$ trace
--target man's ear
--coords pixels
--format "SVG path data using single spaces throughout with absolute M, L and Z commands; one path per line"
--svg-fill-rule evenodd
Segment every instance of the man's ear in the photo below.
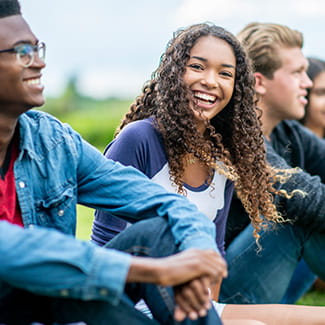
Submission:
M 266 78 L 263 74 L 259 72 L 255 72 L 254 74 L 255 78 L 255 89 L 258 94 L 263 95 L 267 92 L 266 91 L 265 84 Z

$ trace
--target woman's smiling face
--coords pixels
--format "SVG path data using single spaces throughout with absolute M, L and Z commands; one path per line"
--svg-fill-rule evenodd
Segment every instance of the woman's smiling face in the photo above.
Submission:
M 191 107 L 194 111 L 199 127 L 204 126 L 204 119 L 210 120 L 220 112 L 229 102 L 232 96 L 234 89 L 236 69 L 236 59 L 232 47 L 224 40 L 211 36 L 202 36 L 194 45 L 190 52 L 190 57 L 187 63 L 183 79 L 185 83 L 192 92 L 193 106 Z

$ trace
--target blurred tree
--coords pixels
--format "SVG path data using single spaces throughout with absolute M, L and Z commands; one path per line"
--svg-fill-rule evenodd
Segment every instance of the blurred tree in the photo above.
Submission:
M 78 108 L 78 103 L 81 103 L 83 97 L 79 92 L 77 87 L 78 81 L 78 76 L 76 75 L 72 75 L 69 79 L 67 83 L 67 85 L 61 97 L 60 103 L 61 107 L 61 112 L 66 112 L 74 110 Z

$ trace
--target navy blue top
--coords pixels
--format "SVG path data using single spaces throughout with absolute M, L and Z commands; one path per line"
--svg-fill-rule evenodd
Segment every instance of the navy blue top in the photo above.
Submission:
M 136 121 L 129 124 L 121 131 L 117 138 L 112 141 L 105 150 L 105 156 L 128 166 L 133 166 L 145 174 L 153 181 L 161 185 L 167 190 L 173 192 L 177 192 L 177 186 L 170 181 L 169 168 L 167 159 L 162 139 L 159 133 L 153 125 L 153 119 L 149 118 L 144 120 Z M 224 246 L 225 226 L 231 199 L 233 192 L 233 183 L 225 178 L 226 177 L 215 172 L 211 184 L 205 183 L 198 187 L 192 187 L 184 183 L 187 198 L 199 208 L 209 219 L 215 223 L 216 229 L 216 242 L 220 251 L 224 256 Z M 92 240 L 99 245 L 103 245 L 111 239 L 128 225 L 126 221 L 102 211 L 96 211 L 93 227 Z

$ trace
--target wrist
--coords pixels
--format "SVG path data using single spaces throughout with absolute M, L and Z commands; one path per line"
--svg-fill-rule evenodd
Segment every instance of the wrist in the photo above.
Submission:
M 144 257 L 136 257 L 132 257 L 130 266 L 127 277 L 126 282 L 131 282 L 150 283 L 161 284 L 161 268 L 158 263 L 157 259 Z

